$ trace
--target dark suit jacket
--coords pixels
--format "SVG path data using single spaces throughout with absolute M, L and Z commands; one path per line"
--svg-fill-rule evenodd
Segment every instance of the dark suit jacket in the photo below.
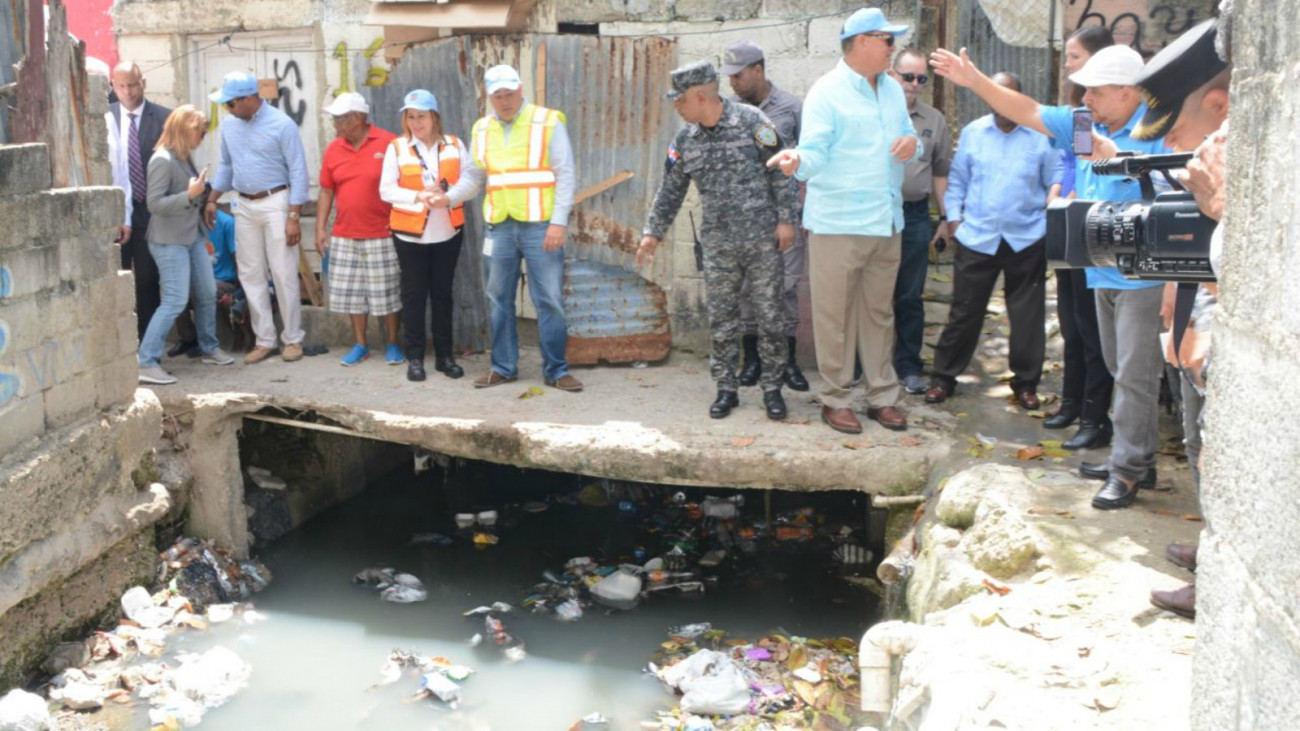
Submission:
M 172 110 L 152 102 L 146 99 L 141 109 L 141 114 L 138 125 L 140 159 L 141 169 L 147 171 L 150 160 L 154 152 L 154 148 L 162 132 L 165 121 L 170 114 Z M 121 124 L 121 106 L 119 102 L 110 103 L 110 115 L 115 125 Z M 138 200 L 145 200 L 146 191 L 132 191 L 134 197 Z M 119 132 L 115 127 L 113 133 Z

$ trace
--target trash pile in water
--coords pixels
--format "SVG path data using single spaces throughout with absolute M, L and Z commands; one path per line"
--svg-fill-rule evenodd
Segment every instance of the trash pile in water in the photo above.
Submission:
M 418 677 L 420 689 L 406 700 L 411 702 L 435 698 L 451 709 L 457 708 L 461 699 L 462 683 L 476 672 L 473 668 L 455 664 L 443 657 L 426 657 L 418 652 L 394 649 L 380 669 L 381 679 L 371 689 L 392 684 L 407 676 Z
M 731 637 L 705 623 L 673 628 L 647 669 L 680 696 L 676 709 L 658 713 L 657 728 L 666 731 L 705 731 L 709 729 L 796 728 L 823 729 L 855 728 L 867 720 L 868 714 L 860 711 L 859 678 L 856 664 L 857 642 L 849 637 L 818 640 L 773 634 L 753 642 Z
M 428 595 L 420 579 L 411 574 L 399 572 L 391 568 L 366 568 L 354 575 L 352 579 L 353 583 L 366 585 L 380 590 L 380 599 L 396 603 L 410 603 L 426 601 Z
M 203 654 L 179 653 L 168 657 L 168 639 L 177 632 L 208 629 L 211 624 L 236 620 L 249 625 L 266 619 L 244 600 L 267 585 L 272 576 L 265 566 L 254 560 L 239 561 L 208 543 L 184 537 L 160 554 L 159 591 L 153 592 L 136 585 L 121 596 L 122 620 L 115 629 L 96 632 L 85 641 L 60 644 L 44 663 L 44 669 L 53 674 L 48 694 L 55 707 L 77 711 L 95 711 L 110 702 L 124 707 L 144 700 L 153 729 L 177 729 L 198 724 L 205 712 L 226 702 L 246 684 L 252 668 L 232 651 L 217 645 Z

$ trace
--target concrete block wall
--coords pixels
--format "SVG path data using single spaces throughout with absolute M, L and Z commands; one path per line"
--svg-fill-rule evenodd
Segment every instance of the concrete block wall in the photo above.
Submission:
M 0 430 L 0 456 L 14 451 L 22 444 L 97 411 L 130 402 L 136 388 L 134 296 L 129 273 L 117 272 L 117 250 L 109 243 L 123 214 L 123 197 L 120 189 L 104 187 L 49 190 L 50 168 L 47 149 L 42 145 L 0 146 L 0 279 L 0 418 L 7 427 Z
M 1214 340 L 1206 419 L 1202 504 L 1206 522 L 1198 552 L 1196 644 L 1190 721 L 1195 729 L 1300 729 L 1300 544 L 1296 526 L 1300 524 L 1300 397 L 1300 284 L 1300 212 L 1293 203 L 1300 181 L 1294 162 L 1294 141 L 1300 133 L 1300 98 L 1293 92 L 1300 82 L 1300 27 L 1294 23 L 1254 22 L 1259 18 L 1292 18 L 1300 14 L 1300 0 L 1237 0 L 1234 12 L 1234 55 L 1225 250 L 1219 307 L 1214 316 Z

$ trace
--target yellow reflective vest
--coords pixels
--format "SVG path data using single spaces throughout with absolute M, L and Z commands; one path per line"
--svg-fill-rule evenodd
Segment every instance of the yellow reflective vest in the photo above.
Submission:
M 477 164 L 486 174 L 486 192 L 483 217 L 490 224 L 500 223 L 507 218 L 529 222 L 550 221 L 554 206 L 556 179 L 549 163 L 549 144 L 556 124 L 566 121 L 562 112 L 531 104 L 523 105 L 512 124 L 512 133 L 507 140 L 504 125 L 493 115 L 487 115 L 476 122 L 472 131 L 472 153 Z

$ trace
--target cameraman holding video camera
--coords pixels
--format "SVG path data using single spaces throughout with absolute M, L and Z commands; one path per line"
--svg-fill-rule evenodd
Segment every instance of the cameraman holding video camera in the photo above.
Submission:
M 1157 400 L 1162 366 L 1158 340 L 1162 294 L 1160 283 L 1127 279 L 1114 267 L 1095 267 L 1087 269 L 1087 284 L 1095 293 L 1103 354 L 1116 383 L 1111 415 L 1115 437 L 1107 464 L 1083 463 L 1080 468 L 1082 476 L 1106 480 L 1091 502 L 1095 508 L 1106 510 L 1126 507 L 1134 501 L 1140 487 L 1155 486 L 1155 455 L 1159 445 Z M 1129 177 L 1097 175 L 1090 165 L 1095 158 L 1113 158 L 1120 149 L 1149 155 L 1168 152 L 1161 140 L 1144 141 L 1133 138 L 1133 130 L 1148 111 L 1137 83 L 1144 64 L 1138 52 L 1125 46 L 1109 46 L 1095 53 L 1069 81 L 1086 88 L 1084 103 L 1092 115 L 1092 132 L 1074 136 L 1075 110 L 1068 106 L 1045 106 L 1020 93 L 994 83 L 971 62 L 963 48 L 960 55 L 939 48 L 930 59 L 937 73 L 975 92 L 997 112 L 1019 124 L 1048 135 L 1060 150 L 1074 145 L 1079 161 L 1076 169 L 1078 198 L 1105 201 L 1134 201 L 1143 198 L 1139 183 Z
M 1163 138 L 1170 147 L 1179 152 L 1196 151 L 1179 181 L 1193 194 L 1202 213 L 1217 222 L 1222 218 L 1224 201 L 1224 158 L 1228 125 L 1230 68 L 1228 30 L 1222 19 L 1210 19 L 1190 29 L 1150 60 L 1138 81 L 1151 106 L 1133 133 L 1139 139 Z M 1216 305 L 1217 284 L 1167 283 L 1162 314 L 1170 331 L 1165 350 L 1167 361 L 1179 368 L 1182 376 L 1183 424 L 1186 453 L 1198 490 L 1200 485 L 1201 415 L 1204 406 L 1206 369 L 1210 345 L 1210 321 Z M 1151 603 L 1190 619 L 1195 617 L 1195 582 L 1172 591 L 1152 590 Z M 1165 550 L 1170 561 L 1191 571 L 1196 569 L 1196 545 L 1171 544 Z M 1210 264 L 1216 269 L 1223 229 L 1217 226 L 1211 239 Z M 1221 6 L 1222 17 L 1228 17 L 1230 1 Z

